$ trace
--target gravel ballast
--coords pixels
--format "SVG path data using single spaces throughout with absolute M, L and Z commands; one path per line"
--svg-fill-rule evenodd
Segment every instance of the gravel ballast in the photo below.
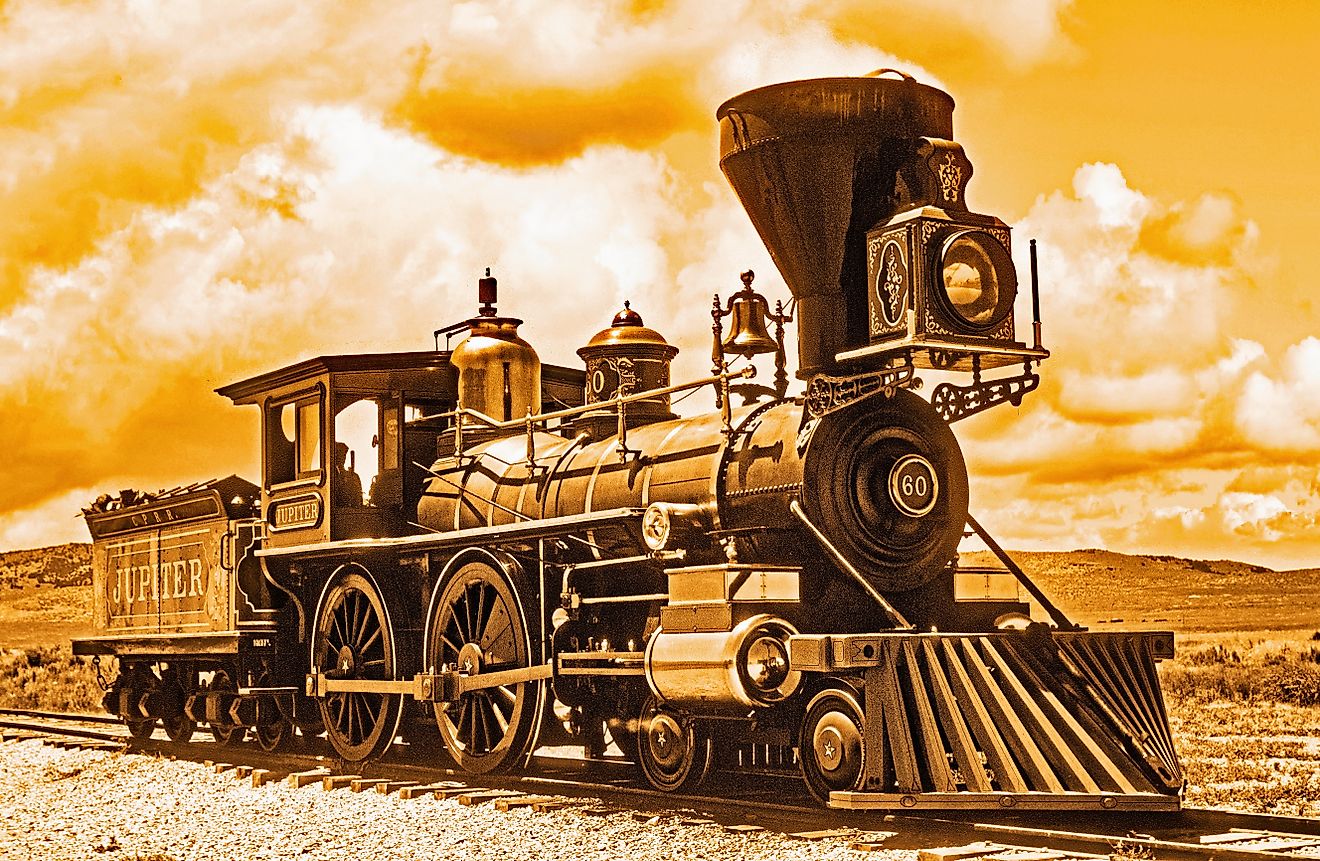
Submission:
M 369 792 L 325 791 L 316 785 L 296 790 L 282 783 L 256 788 L 197 763 L 157 759 L 149 755 L 60 749 L 31 740 L 0 743 L 0 808 L 4 813 L 0 859 L 90 859 L 172 861 L 279 858 L 310 859 L 462 859 L 466 861 L 662 859 L 723 861 L 727 859 L 881 859 L 885 861 L 914 861 L 916 852 L 896 851 L 861 853 L 850 849 L 846 837 L 807 843 L 772 831 L 734 834 L 712 825 L 681 825 L 677 816 L 661 816 L 649 823 L 638 823 L 627 811 L 591 817 L 568 810 L 538 813 L 526 808 L 503 813 L 488 805 L 469 806 L 430 797 L 406 800 Z

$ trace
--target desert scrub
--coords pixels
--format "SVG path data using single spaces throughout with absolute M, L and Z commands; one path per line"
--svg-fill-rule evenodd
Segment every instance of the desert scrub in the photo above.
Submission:
M 0 707 L 82 712 L 98 712 L 103 694 L 97 682 L 95 670 L 90 661 L 70 654 L 63 646 L 28 649 L 12 649 L 0 652 Z M 115 676 L 112 660 L 103 663 L 102 670 L 108 680 Z
M 1250 643 L 1240 650 L 1219 644 L 1190 651 L 1160 665 L 1160 677 L 1165 696 L 1172 702 L 1187 700 L 1203 702 L 1264 700 L 1277 703 L 1304 706 L 1320 705 L 1320 649 L 1311 645 L 1298 651 L 1289 646 L 1264 652 L 1252 650 Z

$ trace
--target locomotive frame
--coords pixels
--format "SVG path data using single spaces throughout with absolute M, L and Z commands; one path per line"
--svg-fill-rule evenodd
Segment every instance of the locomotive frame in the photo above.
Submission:
M 1172 634 L 1090 632 L 1073 626 L 968 513 L 966 468 L 950 423 L 1003 402 L 1018 403 L 1038 382 L 1034 366 L 1050 355 L 1041 345 L 1036 273 L 1032 273 L 1034 345 L 1014 341 L 1013 301 L 1019 287 L 1000 220 L 966 210 L 965 188 L 972 166 L 952 137 L 952 99 L 905 76 L 797 81 L 744 93 L 721 107 L 721 164 L 794 294 L 796 308 L 770 313 L 751 276 L 723 309 L 714 301 L 714 373 L 694 382 L 670 384 L 668 363 L 676 351 L 628 307 L 579 351 L 589 371 L 544 365 L 517 332 L 520 321 L 496 312 L 496 279 L 480 279 L 478 314 L 459 325 L 437 330 L 437 351 L 321 357 L 218 389 L 262 413 L 262 485 L 253 517 L 238 500 L 215 522 L 230 555 L 213 567 L 236 585 L 229 600 L 247 602 L 250 617 L 234 616 L 223 649 L 182 641 L 161 625 L 128 648 L 112 635 L 75 643 L 79 654 L 118 654 L 122 673 L 105 700 L 139 734 L 162 718 L 173 737 L 187 737 L 198 721 L 229 743 L 251 727 L 265 746 L 279 746 L 298 728 L 325 733 L 341 759 L 359 762 L 383 754 L 398 736 L 476 773 L 523 767 L 537 745 L 568 740 L 597 757 L 611 740 L 650 784 L 667 791 L 687 790 L 728 766 L 777 770 L 794 763 L 821 803 L 850 808 L 1071 808 L 1177 810 L 1183 787 L 1154 665 L 1172 654 Z M 977 533 L 1050 617 L 1031 623 L 1028 603 L 957 595 L 957 549 L 965 533 Z M 786 396 L 782 327 L 797 315 L 802 395 Z M 732 357 L 777 352 L 775 388 L 738 383 L 754 372 L 730 368 Z M 670 395 L 711 386 L 717 411 L 681 419 L 670 410 Z M 928 402 L 915 394 L 918 368 L 972 376 L 970 383 L 941 382 Z M 118 518 L 161 505 L 124 497 L 109 506 Z M 438 349 L 438 334 L 467 331 L 454 351 Z M 983 379 L 982 372 L 1022 365 L 1019 375 Z M 88 510 L 94 537 L 109 510 Z M 162 564 L 142 566 L 160 592 Z

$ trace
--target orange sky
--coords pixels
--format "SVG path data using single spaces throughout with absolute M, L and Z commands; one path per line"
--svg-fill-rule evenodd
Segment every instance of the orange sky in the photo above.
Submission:
M 528 318 L 525 331 L 546 361 L 564 363 L 626 298 L 681 349 L 677 376 L 704 370 L 710 293 L 737 288 L 737 272 L 750 266 L 772 300 L 787 292 L 716 166 L 715 106 L 733 94 L 770 82 L 896 66 L 949 90 L 957 102 L 955 133 L 976 166 L 969 202 L 1041 241 L 1046 343 L 1054 350 L 1041 389 L 1019 409 L 1003 408 L 957 425 L 973 474 L 973 510 L 1009 547 L 1113 549 L 1243 559 L 1278 567 L 1320 566 L 1320 312 L 1311 296 L 1312 232 L 1320 228 L 1320 171 L 1315 169 L 1320 11 L 1313 3 L 802 0 L 774 4 L 686 2 L 550 3 L 50 3 L 0 1 L 0 451 L 0 549 L 87 539 L 76 509 L 103 491 L 169 486 L 233 472 L 256 477 L 256 414 L 215 396 L 213 387 L 315 354 L 426 348 L 431 330 L 470 311 L 475 277 L 489 264 L 501 278 L 502 310 Z

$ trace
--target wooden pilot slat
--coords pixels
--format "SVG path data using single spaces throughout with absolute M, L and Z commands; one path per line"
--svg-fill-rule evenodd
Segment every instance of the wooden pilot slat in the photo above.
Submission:
M 956 784 L 952 773 L 926 688 L 926 682 L 917 655 L 914 641 L 907 639 L 901 643 L 902 660 L 911 683 L 908 688 L 912 695 L 917 727 L 925 760 L 932 783 L 933 792 L 956 792 Z
M 874 675 L 879 675 L 881 695 L 883 702 L 885 730 L 893 760 L 896 786 L 899 792 L 922 792 L 920 772 L 905 705 L 899 686 L 897 667 L 899 656 L 899 642 L 889 639 L 882 645 L 882 661 L 880 666 L 868 671 L 868 689 Z
M 885 743 L 884 722 L 884 700 L 879 684 L 870 683 L 874 669 L 867 672 L 863 693 L 863 737 L 865 746 L 863 788 L 876 788 L 889 786 L 891 774 L 890 765 L 891 760 Z
M 1128 675 L 1115 662 L 1112 652 L 1102 642 L 1073 643 L 1080 648 L 1090 659 L 1095 671 L 1103 675 L 1108 684 L 1103 691 L 1106 701 L 1122 711 L 1129 723 L 1129 728 L 1150 756 L 1154 756 L 1161 760 L 1175 777 L 1180 772 L 1171 737 L 1167 734 L 1167 719 L 1162 715 L 1154 716 L 1143 702 L 1139 692 L 1132 687 Z
M 1090 756 L 1095 768 L 1103 772 L 1110 782 L 1101 789 L 1128 794 L 1155 791 L 1153 785 L 1144 776 L 1128 754 L 1115 743 L 1109 730 L 1097 724 L 1088 708 L 1073 709 L 1064 704 L 1055 688 L 1045 684 L 1042 669 L 1030 649 L 1021 643 L 1014 651 L 1019 661 L 1019 669 L 1031 685 L 1042 693 L 1043 699 L 1061 724 L 1065 726 Z
M 1022 682 L 1020 660 L 1013 660 L 1019 666 L 1012 666 L 990 639 L 980 640 L 981 648 L 999 673 L 1001 689 L 1017 703 L 1016 713 L 1023 716 L 1037 730 L 1032 735 L 1057 774 L 1061 776 L 1067 790 L 1097 793 L 1102 789 L 1089 773 L 1055 723 L 1042 709 Z M 1018 657 L 1012 652 L 1008 652 L 1013 658 Z M 1039 684 L 1037 690 L 1044 690 Z
M 985 705 L 972 682 L 952 639 L 945 638 L 941 640 L 953 686 L 957 695 L 957 705 L 962 706 L 972 732 L 976 737 L 989 765 L 1002 789 L 1012 792 L 1027 792 L 1029 788 L 1017 766 L 1014 762 Z
M 1031 789 L 1062 793 L 1065 789 L 1037 744 L 978 655 L 970 639 L 961 639 L 962 649 L 972 680 L 1001 730 L 1005 741 L 1030 779 L 1037 784 Z
M 930 639 L 922 639 L 921 646 L 924 661 L 938 710 L 941 724 L 963 778 L 969 790 L 977 792 L 991 792 L 991 786 L 962 714 L 955 700 L 947 677 L 935 651 L 935 644 Z

